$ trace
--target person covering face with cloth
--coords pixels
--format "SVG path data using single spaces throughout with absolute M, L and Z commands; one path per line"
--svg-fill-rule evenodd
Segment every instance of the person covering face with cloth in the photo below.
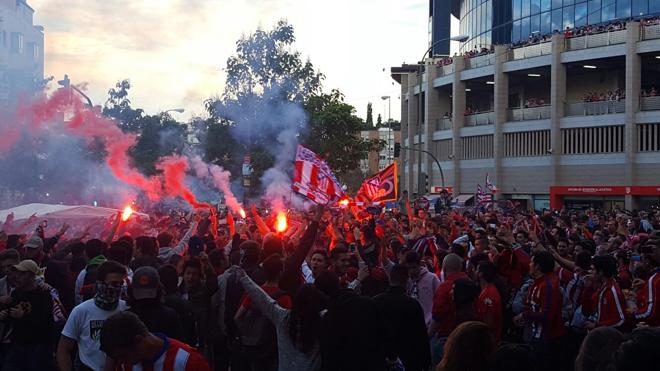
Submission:
M 126 309 L 126 303 L 120 299 L 122 288 L 126 274 L 125 266 L 113 261 L 106 261 L 99 267 L 96 285 L 96 295 L 91 299 L 86 301 L 74 308 L 66 323 L 59 342 L 57 352 L 57 363 L 60 370 L 65 371 L 73 370 L 75 361 L 79 370 L 102 370 L 105 362 L 105 355 L 99 348 L 100 334 L 104 321 L 112 315 Z M 76 343 L 79 351 L 77 360 L 72 360 Z

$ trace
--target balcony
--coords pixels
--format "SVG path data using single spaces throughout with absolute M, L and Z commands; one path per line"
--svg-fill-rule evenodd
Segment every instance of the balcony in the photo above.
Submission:
M 641 111 L 651 111 L 660 110 L 660 96 L 644 96 L 640 97 Z
M 451 118 L 440 118 L 435 120 L 435 131 L 450 130 L 452 127 L 452 122 Z
M 566 103 L 566 116 L 584 116 L 601 115 L 612 114 L 625 113 L 625 100 L 621 100 L 617 101 L 609 101 L 587 102 L 582 102 Z
M 642 32 L 642 40 L 660 39 L 660 25 L 649 25 L 651 26 L 647 26 L 643 27 Z
M 465 59 L 465 69 L 471 69 L 488 66 L 493 64 L 495 57 L 494 52 L 489 54 L 483 55 Z
M 440 77 L 450 75 L 454 73 L 454 66 L 452 62 L 451 64 L 439 66 L 435 67 L 437 68 L 437 73 L 438 77 Z
M 565 40 L 566 44 L 566 50 L 580 50 L 611 45 L 622 44 L 626 42 L 626 30 L 617 30 L 619 31 L 614 31 L 569 38 Z
M 512 60 L 518 60 L 546 55 L 552 54 L 552 43 L 548 41 L 549 42 L 544 42 L 527 46 L 512 49 L 511 56 Z
M 532 107 L 524 108 L 518 108 L 510 109 L 508 115 L 509 121 L 525 121 L 534 120 L 549 119 L 550 115 L 551 105 L 545 105 L 543 106 Z
M 491 125 L 495 123 L 495 113 L 492 111 L 488 112 L 483 112 L 467 115 L 465 115 L 465 126 L 474 126 Z

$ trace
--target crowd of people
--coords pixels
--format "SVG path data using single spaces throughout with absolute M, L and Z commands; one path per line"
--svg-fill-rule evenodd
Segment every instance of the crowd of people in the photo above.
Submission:
M 599 102 L 614 101 L 618 101 L 625 100 L 625 89 L 618 88 L 614 91 L 610 90 L 606 93 L 602 92 L 598 93 L 599 92 L 587 92 L 583 98 L 583 102 Z
M 74 236 L 65 224 L 54 234 L 41 223 L 34 234 L 16 233 L 21 227 L 8 216 L 0 235 L 0 364 L 2 370 L 344 370 L 437 370 L 441 371 L 532 370 L 649 370 L 660 362 L 660 213 L 548 210 L 538 213 L 489 207 L 451 210 L 445 203 L 433 210 L 413 209 L 405 191 L 394 210 L 320 207 L 287 214 L 288 229 L 276 232 L 273 213 L 253 208 L 247 218 L 199 211 L 157 226 L 157 235 L 131 235 L 122 230 L 119 215 L 101 236 L 88 236 L 86 232 Z
M 546 106 L 548 105 L 545 101 L 544 99 L 530 98 L 525 100 L 524 104 L 524 108 L 530 108 L 537 107 Z
M 641 94 L 642 97 L 653 97 L 658 96 L 658 92 L 654 85 L 650 89 L 646 90 L 647 89 L 642 89 Z

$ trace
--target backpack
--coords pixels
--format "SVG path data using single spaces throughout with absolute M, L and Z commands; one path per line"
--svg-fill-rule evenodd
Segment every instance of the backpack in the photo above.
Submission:
M 262 358 L 273 354 L 277 347 L 275 327 L 268 318 L 263 315 L 261 311 L 252 305 L 246 311 L 236 322 L 237 333 L 242 347 L 252 350 L 256 352 L 256 356 Z M 276 301 L 280 298 L 287 294 L 284 290 L 279 290 L 272 295 L 272 299 Z

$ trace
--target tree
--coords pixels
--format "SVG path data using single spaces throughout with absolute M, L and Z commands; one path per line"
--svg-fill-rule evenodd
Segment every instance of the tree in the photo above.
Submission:
M 254 33 L 237 41 L 236 55 L 232 56 L 228 59 L 226 68 L 227 78 L 226 86 L 221 99 L 225 101 L 235 101 L 247 96 L 261 96 L 266 92 L 273 89 L 278 89 L 287 101 L 296 102 L 302 102 L 310 96 L 320 92 L 324 75 L 315 71 L 312 63 L 308 60 L 304 62 L 301 60 L 300 53 L 291 49 L 295 39 L 293 26 L 289 25 L 285 20 L 280 20 L 272 30 L 266 31 L 259 29 Z
M 366 126 L 371 128 L 372 126 L 373 128 L 373 111 L 372 104 L 370 101 L 367 106 L 366 121 Z
M 378 114 L 376 127 L 379 128 L 382 126 L 382 118 L 381 114 Z
M 140 130 L 139 123 L 143 113 L 143 109 L 133 109 L 131 106 L 131 102 L 128 96 L 131 85 L 129 79 L 126 79 L 116 82 L 115 88 L 108 89 L 108 98 L 105 103 L 102 111 L 105 116 L 113 118 L 118 121 L 118 124 L 121 129 L 126 132 L 136 132 Z
M 239 168 L 244 155 L 251 154 L 254 179 L 259 179 L 265 170 L 273 165 L 276 150 L 273 143 L 281 131 L 282 111 L 297 109 L 299 118 L 304 118 L 303 104 L 310 96 L 321 93 L 321 84 L 324 76 L 315 70 L 312 62 L 302 60 L 299 52 L 292 49 L 295 39 L 293 27 L 283 20 L 277 23 L 273 29 L 268 31 L 259 29 L 252 34 L 242 37 L 236 44 L 236 54 L 228 59 L 225 70 L 227 75 L 225 89 L 220 97 L 207 100 L 204 105 L 214 121 L 208 125 L 213 130 L 206 140 L 207 158 L 219 158 L 218 153 L 230 159 L 231 164 L 224 163 L 225 168 Z M 304 119 L 298 119 L 298 129 L 304 129 Z M 219 133 L 231 134 L 223 138 L 213 137 Z
M 309 131 L 304 137 L 303 144 L 326 159 L 330 167 L 341 178 L 359 167 L 360 160 L 366 157 L 369 152 L 381 150 L 385 145 L 384 141 L 361 139 L 360 132 L 363 123 L 360 118 L 356 116 L 354 107 L 344 102 L 344 96 L 338 90 L 334 90 L 330 93 L 311 97 L 305 104 L 305 108 L 309 115 Z
M 134 162 L 134 166 L 144 174 L 149 176 L 157 174 L 156 164 L 162 157 L 174 154 L 180 154 L 184 147 L 186 142 L 186 126 L 175 121 L 172 117 L 167 114 L 144 116 L 135 121 L 135 125 L 141 128 L 141 134 L 136 144 L 130 149 L 129 153 Z

